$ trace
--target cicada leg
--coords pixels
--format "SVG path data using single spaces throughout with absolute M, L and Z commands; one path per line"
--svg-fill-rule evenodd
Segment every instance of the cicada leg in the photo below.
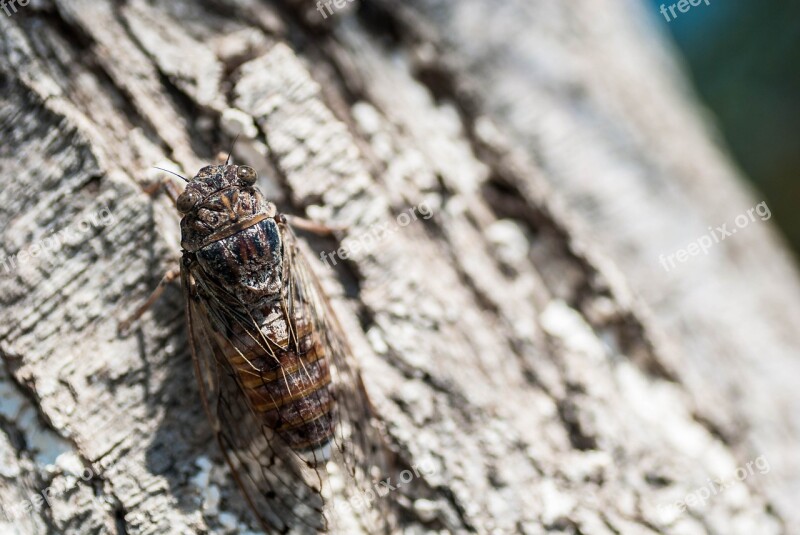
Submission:
M 340 227 L 328 226 L 318 222 L 292 215 L 282 214 L 278 216 L 294 228 L 302 230 L 314 234 L 325 237 L 330 236 L 335 236 L 336 232 L 340 233 L 345 231 L 347 227 Z
M 127 334 L 128 330 L 133 323 L 137 320 L 160 298 L 166 288 L 166 286 L 180 277 L 180 267 L 175 267 L 166 272 L 157 286 L 148 298 L 133 314 L 123 321 L 118 324 L 118 333 L 122 335 Z
M 177 210 L 177 200 L 181 193 L 176 185 L 169 177 L 166 177 L 161 180 L 154 183 L 149 186 L 145 187 L 143 191 L 149 196 L 153 197 L 163 189 L 170 198 Z

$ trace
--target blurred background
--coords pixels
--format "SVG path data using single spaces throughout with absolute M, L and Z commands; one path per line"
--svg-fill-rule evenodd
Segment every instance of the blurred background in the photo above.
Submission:
M 684 58 L 699 94 L 717 120 L 717 125 L 739 165 L 765 197 L 777 223 L 791 242 L 796 255 L 800 259 L 800 127 L 800 2 L 788 0 L 765 0 L 746 2 L 715 0 L 691 8 L 668 21 L 660 11 L 662 3 L 668 7 L 677 1 L 643 0 L 651 7 L 659 25 L 671 35 Z

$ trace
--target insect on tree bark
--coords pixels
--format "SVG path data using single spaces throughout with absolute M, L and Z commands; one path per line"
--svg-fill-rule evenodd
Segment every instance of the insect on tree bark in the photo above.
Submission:
M 374 475 L 387 476 L 387 455 L 347 340 L 314 273 L 302 254 L 287 217 L 263 197 L 256 184 L 259 177 L 253 167 L 230 164 L 230 154 L 223 165 L 204 166 L 173 201 L 182 216 L 180 278 L 185 298 L 190 344 L 202 403 L 233 476 L 260 525 L 269 532 L 328 532 L 333 513 L 328 483 L 327 462 L 338 461 L 343 485 L 354 485 L 337 497 L 339 501 L 372 488 Z M 389 531 L 388 507 L 384 503 L 360 518 L 368 532 Z M 171 269 L 145 304 L 119 325 L 121 334 L 156 301 L 166 284 L 177 277 Z

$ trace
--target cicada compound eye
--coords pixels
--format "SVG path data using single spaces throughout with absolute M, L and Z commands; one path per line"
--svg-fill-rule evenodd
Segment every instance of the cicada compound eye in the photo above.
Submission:
M 249 166 L 239 166 L 237 172 L 237 177 L 246 185 L 251 186 L 255 184 L 257 180 L 258 176 L 256 170 Z
M 186 190 L 180 195 L 177 200 L 177 209 L 183 214 L 190 212 L 197 204 L 201 200 L 199 192 L 194 191 L 190 191 Z

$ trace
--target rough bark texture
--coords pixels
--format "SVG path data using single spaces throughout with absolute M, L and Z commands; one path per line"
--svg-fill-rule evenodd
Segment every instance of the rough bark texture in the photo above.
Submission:
M 673 61 L 634 1 L 540 0 L 375 1 L 353 4 L 322 19 L 312 2 L 55 0 L 32 3 L 0 21 L 0 224 L 3 230 L 0 288 L 0 349 L 5 367 L 0 383 L 2 533 L 245 533 L 249 520 L 205 422 L 191 368 L 180 288 L 171 287 L 128 338 L 117 336 L 117 322 L 145 298 L 179 254 L 177 216 L 164 195 L 153 199 L 142 189 L 162 177 L 151 167 L 171 164 L 190 176 L 240 134 L 234 156 L 260 171 L 264 191 L 284 209 L 344 229 L 335 239 L 311 241 L 317 253 L 349 245 L 350 258 L 316 264 L 351 336 L 367 387 L 402 464 L 433 468 L 386 499 L 398 502 L 407 532 L 546 533 L 776 533 L 800 531 L 792 503 L 800 488 L 796 449 L 800 409 L 796 387 L 800 289 L 796 269 L 768 223 L 760 223 L 676 271 L 664 273 L 657 260 L 756 204 L 701 119 Z M 671 505 L 719 479 L 733 484 L 684 510 Z M 50 487 L 49 505 L 34 497 Z M 750 463 L 750 473 L 739 482 L 735 474 Z

